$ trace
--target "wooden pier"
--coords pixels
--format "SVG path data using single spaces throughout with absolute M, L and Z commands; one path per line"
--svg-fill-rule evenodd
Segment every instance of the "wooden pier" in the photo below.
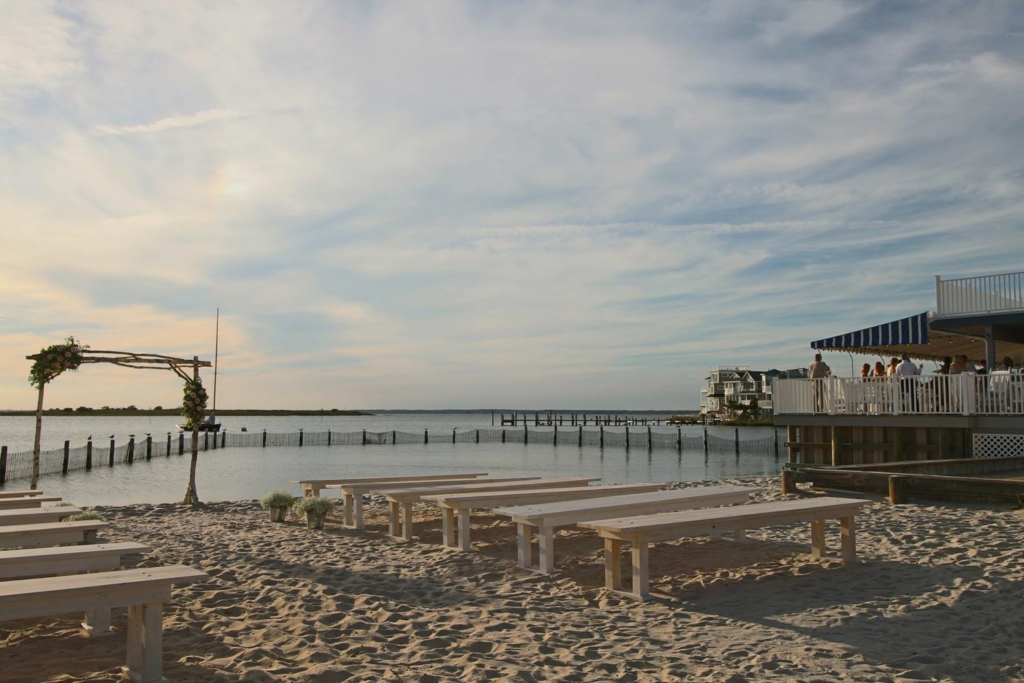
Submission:
M 622 416 L 616 415 L 595 415 L 571 413 L 570 414 L 540 413 L 536 412 L 532 414 L 515 412 L 507 416 L 503 412 L 500 416 L 500 426 L 532 425 L 537 426 L 584 426 L 588 425 L 601 426 L 661 425 L 661 419 L 654 419 Z

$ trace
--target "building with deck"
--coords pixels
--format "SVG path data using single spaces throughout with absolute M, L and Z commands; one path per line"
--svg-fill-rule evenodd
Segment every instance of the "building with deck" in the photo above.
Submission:
M 755 371 L 746 366 L 715 366 L 710 369 L 710 375 L 705 378 L 705 385 L 701 392 L 701 414 L 711 418 L 724 419 L 735 417 L 736 412 L 747 412 L 751 418 L 771 417 L 774 412 L 773 392 L 776 380 L 783 378 L 807 378 L 807 369 Z
M 990 373 L 873 378 L 782 379 L 777 382 L 773 394 L 776 425 L 786 426 L 790 464 L 853 465 L 945 458 L 1014 456 L 1024 454 L 1024 374 L 998 369 L 1007 356 L 1018 369 L 1024 360 L 1024 272 L 955 279 L 936 278 L 936 310 L 812 342 L 811 347 L 822 352 L 837 351 L 888 357 L 906 353 L 916 360 L 935 360 L 962 354 L 975 363 L 986 360 Z

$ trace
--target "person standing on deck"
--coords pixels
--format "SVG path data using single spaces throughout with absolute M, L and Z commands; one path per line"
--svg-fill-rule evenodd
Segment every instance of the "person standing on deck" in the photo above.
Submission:
M 913 378 L 920 374 L 920 368 L 911 361 L 907 352 L 901 355 L 902 361 L 896 366 L 894 374 L 900 381 L 901 394 L 903 398 L 904 409 L 913 412 L 917 412 L 917 383 Z
M 821 353 L 817 353 L 814 357 L 814 361 L 808 366 L 808 377 L 812 380 L 819 380 L 813 381 L 814 395 L 814 408 L 815 412 L 824 412 L 825 405 L 824 396 L 824 384 L 823 380 L 831 375 L 831 369 L 822 359 Z

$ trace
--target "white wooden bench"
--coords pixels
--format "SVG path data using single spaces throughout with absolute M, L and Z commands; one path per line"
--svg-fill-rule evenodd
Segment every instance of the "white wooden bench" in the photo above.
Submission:
M 56 507 L 36 509 L 24 509 L 0 510 L 0 527 L 4 526 L 34 524 L 56 522 L 66 517 L 83 513 L 83 510 L 74 507 L 64 506 L 66 507 Z
M 60 502 L 61 498 L 57 496 L 25 496 L 21 497 L 16 497 L 0 498 L 0 510 L 32 508 L 38 508 L 42 507 L 44 503 L 51 503 Z
M 98 571 L 107 571 L 119 569 L 122 555 L 150 552 L 150 547 L 135 542 L 121 542 L 78 546 L 0 551 L 0 579 L 20 579 L 44 576 L 53 576 Z M 88 635 L 95 637 L 110 633 L 110 610 L 87 611 L 82 625 Z
M 305 496 L 319 496 L 322 489 L 327 488 L 335 488 L 340 484 L 353 483 L 357 482 L 364 483 L 398 481 L 418 481 L 460 479 L 471 479 L 486 475 L 486 473 L 469 473 L 465 474 L 451 474 L 417 475 L 365 478 L 351 478 L 304 480 L 293 480 L 288 483 L 300 484 Z
M 28 489 L 30 490 L 0 490 L 0 499 L 6 498 L 17 497 L 35 496 L 42 495 L 44 491 Z
M 109 523 L 96 520 L 85 520 L 72 522 L 60 522 L 41 524 L 30 524 L 0 527 L 0 548 L 31 548 L 53 546 L 64 544 L 87 544 L 95 542 L 97 530 L 109 528 Z
M 495 479 L 469 483 L 461 486 L 455 485 L 436 487 L 375 490 L 389 501 L 389 527 L 391 535 L 400 536 L 405 540 L 412 540 L 412 507 L 414 503 L 423 501 L 425 496 L 452 493 L 468 493 L 524 489 L 561 488 L 576 486 L 583 486 L 601 479 L 594 477 L 564 477 L 562 478 L 528 478 L 501 480 Z
M 746 503 L 757 488 L 728 485 L 716 485 L 584 500 L 570 501 L 493 509 L 496 514 L 508 516 L 517 524 L 518 540 L 518 562 L 520 567 L 549 575 L 554 569 L 554 527 L 575 525 L 587 521 L 611 517 L 622 514 L 639 515 L 704 507 Z M 533 565 L 532 535 L 536 527 L 539 539 L 539 565 Z
M 447 547 L 458 548 L 464 551 L 471 551 L 470 511 L 474 509 L 487 509 L 512 505 L 516 506 L 561 501 L 624 495 L 656 491 L 664 485 L 659 483 L 635 483 L 547 489 L 533 489 L 518 491 L 504 491 L 469 493 L 453 493 L 424 496 L 424 500 L 435 502 L 441 507 L 443 515 L 443 544 Z
M 161 567 L 0 582 L 0 618 L 6 620 L 52 616 L 75 612 L 89 612 L 128 607 L 127 650 L 127 664 L 122 671 L 135 683 L 159 683 L 165 681 L 162 674 L 162 607 L 171 597 L 171 587 L 207 579 L 206 573 L 184 566 Z
M 518 481 L 531 478 L 464 479 L 451 478 L 440 480 L 398 480 L 376 481 L 354 480 L 341 484 L 328 485 L 328 488 L 337 488 L 344 499 L 344 524 L 357 529 L 363 529 L 363 510 L 362 495 L 384 488 L 402 489 L 436 487 L 451 485 L 459 485 L 482 482 L 509 481 Z
M 608 589 L 621 592 L 621 545 L 623 541 L 631 543 L 633 586 L 629 596 L 639 600 L 649 599 L 649 543 L 690 536 L 711 535 L 733 532 L 735 541 L 743 541 L 748 529 L 774 525 L 811 522 L 812 557 L 821 558 L 825 551 L 825 520 L 835 518 L 840 519 L 843 563 L 852 562 L 856 556 L 854 516 L 867 501 L 830 497 L 790 500 L 720 508 L 692 510 L 585 522 L 579 526 L 595 529 L 605 540 L 605 584 Z

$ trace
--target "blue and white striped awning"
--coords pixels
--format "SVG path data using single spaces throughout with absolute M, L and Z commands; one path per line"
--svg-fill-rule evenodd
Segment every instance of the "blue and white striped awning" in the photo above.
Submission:
M 928 312 L 859 330 L 811 342 L 812 349 L 827 351 L 848 351 L 875 350 L 879 347 L 891 347 L 913 345 L 927 345 L 929 341 Z

